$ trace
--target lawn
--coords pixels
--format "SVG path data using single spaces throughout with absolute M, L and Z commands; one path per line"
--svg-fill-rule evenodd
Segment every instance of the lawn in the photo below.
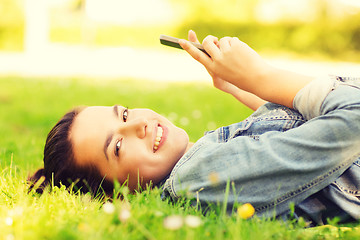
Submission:
M 40 79 L 9 77 L 2 77 L 0 81 L 0 197 L 0 239 L 175 239 L 354 239 L 360 237 L 360 230 L 357 225 L 343 226 L 323 227 L 308 229 L 304 228 L 304 222 L 287 222 L 271 219 L 261 219 L 256 216 L 249 220 L 244 220 L 238 214 L 228 215 L 222 213 L 222 206 L 215 207 L 203 215 L 186 200 L 176 203 L 160 200 L 161 189 L 156 189 L 135 194 L 128 194 L 126 187 L 119 187 L 115 190 L 124 197 L 104 204 L 108 199 L 95 200 L 86 195 L 69 193 L 62 188 L 56 188 L 40 196 L 33 193 L 27 194 L 26 177 L 42 165 L 42 152 L 47 132 L 65 112 L 78 105 L 109 105 L 120 104 L 131 108 L 135 107 L 150 108 L 166 116 L 188 132 L 191 140 L 196 141 L 205 131 L 242 120 L 252 113 L 251 111 L 225 94 L 215 90 L 210 85 L 203 83 L 172 83 L 143 81 L 131 79 L 103 80 L 99 79 Z

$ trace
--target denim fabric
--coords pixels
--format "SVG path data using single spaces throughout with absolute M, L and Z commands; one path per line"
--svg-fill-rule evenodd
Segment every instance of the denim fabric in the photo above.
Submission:
M 229 212 L 236 203 L 252 203 L 258 216 L 285 216 L 289 211 L 289 203 L 294 203 L 298 212 L 308 215 L 314 222 L 321 223 L 319 215 L 330 208 L 330 202 L 335 209 L 324 215 L 329 216 L 343 213 L 356 219 L 360 219 L 360 204 L 359 200 L 360 182 L 360 96 L 359 81 L 355 79 L 337 78 L 329 78 L 324 80 L 316 80 L 302 89 L 294 99 L 294 109 L 271 103 L 265 104 L 244 121 L 209 132 L 199 140 L 194 145 L 177 163 L 164 185 L 163 198 L 169 197 L 175 199 L 182 197 L 194 198 L 202 204 L 218 204 L 226 200 Z M 227 197 L 224 190 L 229 182 L 231 186 Z

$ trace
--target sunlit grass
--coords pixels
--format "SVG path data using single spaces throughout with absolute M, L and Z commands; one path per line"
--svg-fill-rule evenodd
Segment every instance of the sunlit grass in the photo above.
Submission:
M 223 214 L 223 206 L 214 207 L 204 215 L 187 200 L 171 203 L 160 199 L 161 189 L 156 189 L 135 194 L 129 194 L 126 187 L 118 186 L 114 192 L 123 197 L 113 201 L 104 198 L 95 200 L 86 195 L 71 194 L 62 188 L 55 188 L 50 192 L 46 191 L 42 196 L 33 193 L 27 194 L 26 176 L 42 165 L 42 151 L 46 135 L 54 123 L 68 110 L 77 105 L 107 105 L 120 104 L 130 107 L 141 107 L 150 108 L 169 117 L 188 132 L 192 141 L 196 141 L 208 127 L 218 127 L 242 120 L 252 112 L 228 96 L 215 90 L 209 85 L 202 83 L 173 83 L 141 81 L 125 79 L 121 80 L 81 79 L 25 79 L 13 77 L 0 79 L 0 239 L 174 239 L 330 239 L 339 238 L 356 239 L 360 234 L 358 228 L 326 228 L 304 229 L 304 223 L 284 222 L 279 220 L 254 218 L 245 221 L 236 213 L 230 216 Z

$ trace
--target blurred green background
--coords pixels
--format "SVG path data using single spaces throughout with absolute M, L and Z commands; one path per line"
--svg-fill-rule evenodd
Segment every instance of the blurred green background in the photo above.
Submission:
M 35 8 L 35 2 L 43 2 L 43 8 L 34 11 L 43 16 L 43 20 L 37 20 L 43 23 L 43 29 L 46 33 L 46 40 L 53 43 L 80 44 L 90 46 L 119 46 L 158 47 L 158 34 L 165 34 L 186 37 L 188 29 L 194 29 L 201 39 L 209 34 L 220 36 L 237 36 L 259 51 L 271 53 L 287 53 L 348 61 L 359 61 L 360 43 L 360 4 L 358 0 L 206 0 L 137 0 L 131 1 L 113 0 L 0 0 L 0 51 L 22 51 L 26 48 L 27 34 L 33 17 L 28 12 Z
M 196 229 L 183 228 L 178 231 L 168 231 L 163 226 L 164 217 L 175 215 L 202 214 L 180 202 L 174 205 L 161 201 L 158 190 L 151 193 L 143 192 L 130 198 L 132 219 L 127 224 L 119 224 L 118 210 L 112 216 L 104 213 L 97 202 L 86 200 L 86 196 L 69 195 L 64 191 L 56 190 L 40 198 L 27 193 L 26 177 L 42 166 L 43 150 L 46 135 L 58 119 L 67 111 L 78 105 L 112 105 L 116 103 L 124 106 L 150 108 L 161 114 L 189 133 L 190 141 L 196 141 L 207 131 L 245 119 L 252 111 L 228 95 L 213 88 L 205 69 L 206 82 L 193 82 L 203 78 L 196 70 L 201 68 L 187 54 L 159 45 L 159 34 L 165 34 L 185 38 L 189 29 L 195 29 L 200 39 L 209 34 L 219 36 L 237 36 L 261 53 L 282 58 L 284 62 L 293 57 L 297 60 L 304 57 L 307 64 L 301 68 L 312 73 L 319 65 L 312 60 L 324 60 L 326 69 L 335 68 L 339 61 L 359 62 L 360 42 L 360 0 L 0 0 L 0 212 L 0 239 L 120 239 L 145 239 L 195 239 L 233 239 L 237 237 L 244 239 L 336 239 L 347 235 L 347 239 L 355 239 L 359 234 L 359 227 L 345 233 L 337 229 L 306 233 L 301 225 L 295 228 L 293 222 L 285 223 L 265 220 L 243 221 L 235 216 L 226 217 L 211 211 L 203 219 L 204 225 Z M 113 201 L 118 206 L 124 203 Z M 353 69 L 360 69 L 355 63 Z M 175 78 L 179 81 L 171 82 Z

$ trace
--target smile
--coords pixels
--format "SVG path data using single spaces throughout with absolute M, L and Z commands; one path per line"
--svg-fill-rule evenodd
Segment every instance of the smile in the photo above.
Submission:
M 154 152 L 159 148 L 160 142 L 162 138 L 163 132 L 163 131 L 162 127 L 158 126 L 157 129 L 157 134 L 155 140 L 154 146 L 153 148 Z

